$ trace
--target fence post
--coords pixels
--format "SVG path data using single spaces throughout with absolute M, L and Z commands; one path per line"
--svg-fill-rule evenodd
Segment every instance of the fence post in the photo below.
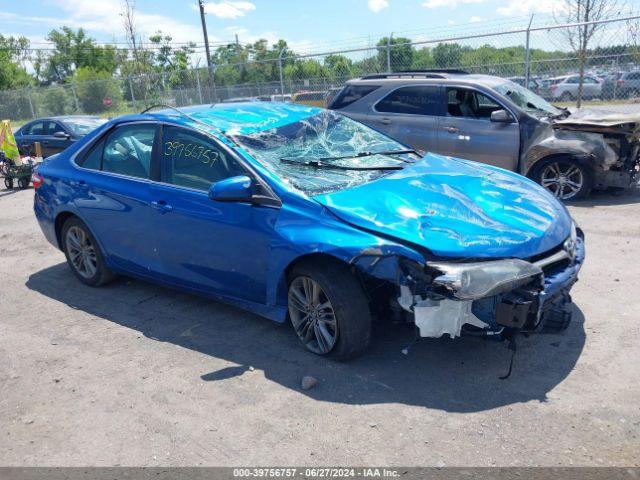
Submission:
M 525 67 L 525 88 L 529 88 L 530 70 L 530 36 L 531 26 L 534 16 L 532 13 L 526 32 L 526 36 Z
M 279 67 L 280 89 L 280 94 L 284 96 L 283 70 L 282 57 L 285 51 L 285 48 L 282 48 L 279 53 L 278 62 Z M 284 101 L 284 97 L 282 97 L 282 101 Z
M 387 67 L 387 73 L 391 73 L 392 72 L 391 67 L 391 43 L 393 35 L 393 31 L 388 38 L 387 41 L 386 57 Z
M 201 104 L 203 104 L 203 98 L 202 94 L 200 81 L 199 76 L 199 69 L 196 69 L 196 79 L 198 92 L 200 105 Z
M 130 93 L 132 101 L 133 109 L 136 110 L 137 110 L 136 100 L 135 98 L 133 86 L 131 76 L 128 76 L 128 83 L 130 91 Z
M 30 86 L 27 90 L 28 97 L 30 108 L 31 114 L 33 119 L 37 118 L 36 117 L 36 115 L 32 100 L 31 90 Z
M 71 86 L 72 94 L 73 94 L 76 112 L 79 112 L 80 110 L 79 104 L 77 96 L 75 87 L 75 83 L 72 83 Z

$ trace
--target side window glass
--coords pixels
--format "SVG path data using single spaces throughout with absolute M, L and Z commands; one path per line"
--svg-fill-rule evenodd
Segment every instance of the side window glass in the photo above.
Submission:
M 26 129 L 26 130 L 24 134 L 27 135 L 46 135 L 45 124 L 44 122 L 36 122 L 32 124 Z
M 152 150 L 155 133 L 155 125 L 126 125 L 118 128 L 107 136 L 103 150 L 102 167 L 103 171 L 141 178 L 149 178 L 151 165 Z
M 439 87 L 430 87 L 417 86 L 413 87 L 405 87 L 395 90 L 388 95 L 376 105 L 375 109 L 379 112 L 426 115 L 430 115 L 434 116 L 438 115 L 439 97 Z
M 53 135 L 57 132 L 63 132 L 65 131 L 59 123 L 53 121 L 49 121 L 51 122 L 48 122 L 48 135 Z
M 76 163 L 84 168 L 95 170 L 100 170 L 101 166 L 101 162 L 104 146 L 105 141 L 102 139 L 94 145 L 84 157 L 76 161 Z
M 165 126 L 163 130 L 162 151 L 162 181 L 171 184 L 200 190 L 207 191 L 213 183 L 226 178 L 246 174 L 244 168 L 228 155 L 213 141 L 202 135 L 177 127 Z
M 502 107 L 490 98 L 481 93 L 461 88 L 447 88 L 447 111 L 449 116 L 476 119 L 490 119 L 491 113 L 502 108 Z

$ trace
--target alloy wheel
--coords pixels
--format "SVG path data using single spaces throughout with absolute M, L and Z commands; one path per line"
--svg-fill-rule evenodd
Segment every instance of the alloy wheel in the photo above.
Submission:
M 96 251 L 94 246 L 86 232 L 78 226 L 73 226 L 68 229 L 65 240 L 66 249 L 71 263 L 73 267 L 79 275 L 86 279 L 90 279 L 96 274 L 98 266 L 97 261 Z
M 288 304 L 289 312 L 295 331 L 308 349 L 317 354 L 325 354 L 331 351 L 336 344 L 338 333 L 336 316 L 330 301 L 318 282 L 308 277 L 301 276 L 295 278 L 290 284 L 288 296 Z
M 545 166 L 541 174 L 541 185 L 547 189 L 557 198 L 563 200 L 568 200 L 577 196 L 583 187 L 585 181 L 583 172 L 576 164 L 563 162 L 554 162 Z

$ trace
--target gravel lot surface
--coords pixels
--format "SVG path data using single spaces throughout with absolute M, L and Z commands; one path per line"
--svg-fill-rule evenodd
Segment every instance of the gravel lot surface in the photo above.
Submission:
M 419 340 L 405 356 L 400 351 L 410 343 L 414 332 L 410 328 L 393 327 L 378 333 L 368 355 L 346 364 L 325 361 L 304 351 L 290 327 L 279 325 L 228 306 L 125 277 L 97 290 L 80 284 L 66 267 L 63 254 L 46 243 L 32 214 L 32 191 L 0 191 L 0 465 L 78 466 L 83 465 L 418 465 L 477 466 L 640 465 L 640 307 L 638 255 L 640 248 L 640 191 L 617 196 L 601 195 L 569 207 L 587 237 L 587 260 L 573 294 L 576 305 L 573 324 L 564 334 L 531 336 L 520 340 L 512 378 L 499 380 L 509 367 L 508 345 L 474 338 Z M 300 389 L 303 376 L 314 376 L 319 383 L 309 391 Z

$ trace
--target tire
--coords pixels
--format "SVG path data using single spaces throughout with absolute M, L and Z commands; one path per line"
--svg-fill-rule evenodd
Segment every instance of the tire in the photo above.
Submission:
M 577 200 L 586 198 L 590 194 L 593 184 L 593 175 L 591 169 L 583 163 L 575 159 L 563 157 L 541 160 L 535 165 L 531 178 L 551 192 L 557 198 L 564 201 L 569 200 Z M 579 189 L 574 185 L 579 184 Z
M 25 189 L 29 187 L 30 181 L 30 177 L 20 177 L 18 181 L 21 189 Z
M 574 97 L 572 93 L 568 91 L 566 91 L 562 93 L 560 97 L 560 100 L 565 102 L 574 100 Z
M 5 187 L 8 189 L 13 189 L 14 183 L 13 178 L 5 178 L 4 181 Z
M 350 359 L 362 353 L 367 347 L 371 339 L 372 321 L 368 301 L 363 288 L 357 277 L 351 272 L 347 266 L 336 261 L 326 260 L 314 260 L 296 265 L 288 275 L 289 284 L 288 301 L 289 317 L 298 336 L 307 349 L 316 354 L 342 361 Z M 310 307 L 305 313 L 299 309 L 301 301 L 301 293 L 304 298 L 304 283 L 310 281 L 316 283 L 321 289 L 316 298 L 315 307 Z M 324 319 L 330 318 L 329 309 L 333 313 L 334 324 Z M 332 343 L 323 332 L 333 333 Z M 307 299 L 314 295 L 306 295 Z M 328 300 L 329 306 L 325 306 Z
M 542 333 L 556 333 L 564 331 L 568 328 L 572 320 L 571 299 L 569 294 L 565 292 L 561 302 L 555 302 L 552 308 L 545 312 L 542 321 L 543 322 L 542 329 Z
M 64 224 L 61 231 L 61 242 L 68 264 L 72 271 L 79 280 L 86 285 L 95 287 L 103 285 L 111 281 L 115 275 L 106 265 L 103 255 L 94 237 L 84 223 L 76 217 L 71 217 Z M 79 247 L 84 249 L 84 253 L 78 253 Z M 93 268 L 88 267 L 89 263 Z

